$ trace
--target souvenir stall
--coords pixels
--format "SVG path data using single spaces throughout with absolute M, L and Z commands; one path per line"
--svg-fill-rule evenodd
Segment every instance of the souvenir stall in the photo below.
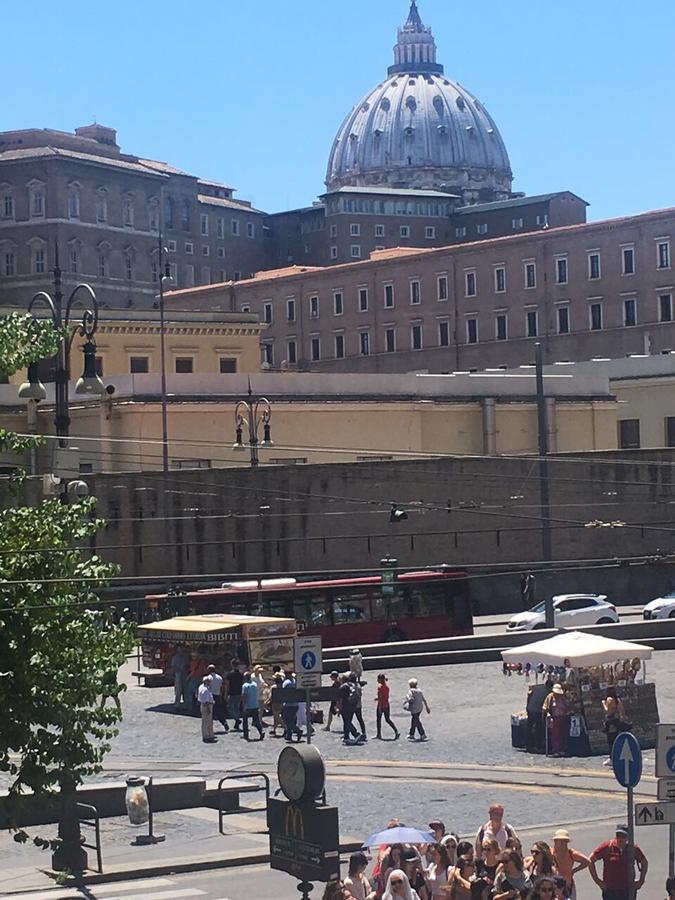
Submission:
M 619 730 L 631 730 L 643 749 L 654 748 L 658 715 L 655 686 L 646 679 L 646 662 L 652 655 L 652 648 L 639 644 L 578 632 L 563 632 L 553 637 L 502 652 L 504 675 L 520 677 L 527 685 L 526 710 L 512 715 L 512 747 L 551 755 L 584 756 L 607 753 L 607 714 L 602 704 L 611 695 L 621 701 L 624 717 Z

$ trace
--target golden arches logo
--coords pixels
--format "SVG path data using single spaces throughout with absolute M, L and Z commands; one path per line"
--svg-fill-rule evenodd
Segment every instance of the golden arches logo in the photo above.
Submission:
M 285 818 L 285 831 L 287 837 L 300 840 L 304 840 L 304 821 L 303 814 L 301 809 L 290 804 L 287 808 Z

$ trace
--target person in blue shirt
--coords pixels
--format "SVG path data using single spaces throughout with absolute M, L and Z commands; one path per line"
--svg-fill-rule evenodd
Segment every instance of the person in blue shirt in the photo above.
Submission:
M 258 729 L 261 741 L 264 737 L 264 731 L 260 720 L 258 700 L 258 684 L 253 680 L 250 672 L 245 672 L 242 687 L 241 706 L 242 704 L 242 716 L 243 738 L 249 741 L 249 720 Z
M 283 706 L 282 714 L 284 722 L 284 737 L 287 742 L 292 742 L 294 733 L 299 741 L 302 736 L 302 730 L 297 726 L 298 706 L 298 701 L 284 701 Z M 296 688 L 295 673 L 290 673 L 283 683 L 282 688 Z

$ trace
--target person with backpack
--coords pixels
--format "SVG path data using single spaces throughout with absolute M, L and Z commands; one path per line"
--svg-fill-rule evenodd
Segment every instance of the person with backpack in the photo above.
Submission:
M 356 695 L 355 686 L 348 675 L 344 674 L 340 676 L 340 686 L 338 696 L 339 707 L 343 723 L 343 740 L 345 744 L 353 744 L 359 739 L 360 735 L 352 723 L 356 707 Z
M 517 839 L 517 833 L 511 825 L 503 822 L 504 812 L 504 808 L 502 804 L 494 803 L 489 806 L 489 820 L 478 830 L 475 841 L 475 847 L 476 857 L 480 856 L 484 840 L 487 839 L 495 840 L 499 845 L 500 850 L 504 850 L 509 839 Z

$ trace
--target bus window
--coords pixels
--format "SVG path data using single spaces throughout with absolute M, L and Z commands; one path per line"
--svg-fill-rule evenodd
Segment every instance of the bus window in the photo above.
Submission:
M 446 590 L 444 584 L 436 583 L 428 583 L 419 587 L 416 586 L 409 589 L 410 598 L 415 616 L 424 617 L 438 617 L 446 615 Z
M 264 606 L 264 615 L 283 618 L 292 617 L 293 614 L 292 605 L 287 597 L 269 596 L 266 600 Z
M 400 619 L 415 617 L 415 610 L 411 601 L 409 588 L 399 588 L 394 596 L 387 598 L 386 604 L 388 608 L 388 619 Z
M 332 625 L 330 600 L 322 593 L 311 596 L 310 602 L 310 617 L 308 623 L 309 627 L 323 627 Z
M 459 582 L 452 582 L 447 585 L 447 612 L 454 620 L 454 624 L 456 628 L 462 630 L 472 628 L 472 613 L 468 581 L 463 580 Z
M 337 590 L 332 597 L 332 605 L 333 621 L 334 625 L 370 621 L 370 592 L 366 590 L 353 590 L 344 594 Z

